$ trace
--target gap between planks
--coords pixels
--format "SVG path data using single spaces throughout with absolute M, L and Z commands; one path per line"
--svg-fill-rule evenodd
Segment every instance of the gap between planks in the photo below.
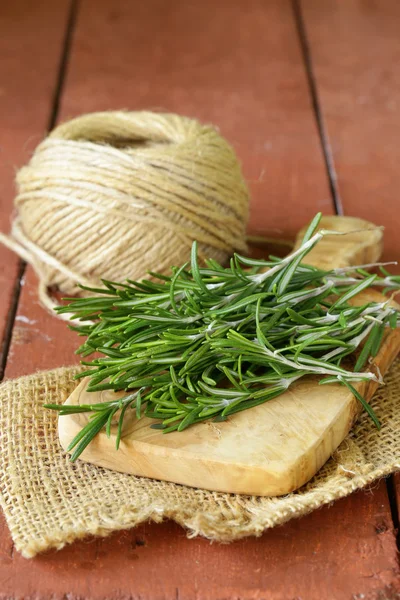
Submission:
M 292 6 L 300 44 L 310 94 L 319 137 L 324 158 L 331 194 L 335 209 L 336 215 L 344 215 L 344 209 L 337 182 L 337 176 L 328 132 L 324 122 L 323 112 L 319 98 L 317 82 L 313 67 L 312 57 L 312 53 L 307 35 L 306 25 L 303 16 L 301 6 L 301 0 L 292 0 Z M 399 512 L 394 475 L 390 475 L 386 480 L 386 486 L 397 549 L 400 551 L 400 527 Z
M 50 112 L 46 132 L 50 132 L 56 124 L 59 111 L 60 103 L 65 81 L 73 35 L 77 18 L 79 4 L 80 0 L 71 0 L 66 26 L 64 38 L 62 45 L 59 65 L 54 89 L 50 105 Z M 15 320 L 17 313 L 22 286 L 26 269 L 26 262 L 20 260 L 9 311 L 1 347 L 0 362 L 0 382 L 3 380 L 7 363 Z
M 8 312 L 0 353 L 0 382 L 3 380 L 12 337 L 12 332 L 14 325 L 17 312 L 23 279 L 26 267 L 26 263 L 21 260 L 18 263 L 18 267 L 17 274 L 12 294 L 9 313 Z
M 60 62 L 58 67 L 54 90 L 50 104 L 50 112 L 46 131 L 48 132 L 52 130 L 56 124 L 67 71 L 74 30 L 75 28 L 80 0 L 70 0 L 70 4 L 69 9 L 63 42 L 61 46 Z M 18 269 L 7 319 L 0 351 L 0 383 L 4 378 L 5 372 L 11 344 L 13 330 L 17 314 L 20 297 L 27 265 L 25 261 L 20 260 L 18 264 Z M 9 555 L 13 560 L 14 552 L 14 543 L 12 540 Z
M 341 216 L 344 215 L 343 207 L 337 183 L 337 176 L 327 130 L 324 123 L 323 114 L 319 97 L 316 79 L 313 68 L 310 46 L 307 37 L 306 28 L 301 9 L 301 0 L 292 0 L 292 6 L 302 55 L 304 63 L 305 72 L 311 98 L 312 109 L 315 117 L 317 129 L 325 164 L 331 195 L 333 201 L 336 214 Z
M 342 214 L 342 208 L 336 182 L 336 175 L 331 154 L 328 137 L 323 122 L 322 117 L 315 79 L 313 74 L 310 53 L 300 10 L 299 4 L 297 0 L 293 0 L 293 7 L 306 69 L 308 82 L 312 99 L 313 108 L 318 127 L 318 131 L 322 148 L 331 189 L 331 193 L 335 204 L 337 214 Z M 69 51 L 72 39 L 79 2 L 76 0 L 72 0 L 70 12 L 66 30 L 66 34 L 60 64 L 57 81 L 52 103 L 52 109 L 48 129 L 51 129 L 56 123 L 66 73 L 68 66 Z M 10 339 L 19 299 L 19 295 L 23 278 L 23 266 L 21 263 L 20 270 L 16 283 L 12 306 L 7 323 L 7 332 L 9 331 Z M 7 354 L 4 361 L 4 365 L 6 364 Z

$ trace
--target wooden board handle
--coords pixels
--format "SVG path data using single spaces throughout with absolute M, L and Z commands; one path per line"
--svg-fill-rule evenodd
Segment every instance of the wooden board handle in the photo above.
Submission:
M 319 229 L 324 229 L 349 233 L 344 236 L 326 236 L 317 244 L 305 258 L 305 263 L 327 269 L 372 263 L 378 261 L 382 253 L 383 245 L 383 234 L 382 229 L 371 223 L 362 219 L 352 217 L 330 216 L 324 216 L 321 220 Z M 307 227 L 304 227 L 298 234 L 296 238 L 295 249 L 300 246 Z

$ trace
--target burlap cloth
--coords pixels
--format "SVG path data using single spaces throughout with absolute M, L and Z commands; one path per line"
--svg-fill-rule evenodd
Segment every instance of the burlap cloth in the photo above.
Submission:
M 386 378 L 386 384 L 376 394 L 372 403 L 383 425 L 379 433 L 367 415 L 363 414 L 351 433 L 320 472 L 300 491 L 278 498 L 250 497 L 211 492 L 163 482 L 121 474 L 80 462 L 71 464 L 59 445 L 57 433 L 57 414 L 42 408 L 42 403 L 62 403 L 77 384 L 71 379 L 78 368 L 72 367 L 43 372 L 4 383 L 0 388 L 0 500 L 16 548 L 27 558 L 50 548 L 61 548 L 66 544 L 90 534 L 106 535 L 113 531 L 132 527 L 148 519 L 159 522 L 164 518 L 171 518 L 188 529 L 190 536 L 202 535 L 212 540 L 227 542 L 251 535 L 259 535 L 266 529 L 306 514 L 400 468 L 400 412 L 398 402 L 400 394 L 400 361 L 397 361 Z

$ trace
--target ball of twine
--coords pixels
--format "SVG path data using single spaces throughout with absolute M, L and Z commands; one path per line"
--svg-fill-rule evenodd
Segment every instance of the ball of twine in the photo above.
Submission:
M 171 265 L 180 265 L 189 258 L 192 241 L 198 240 L 200 259 L 211 257 L 223 263 L 234 249 L 244 251 L 249 197 L 237 158 L 231 146 L 211 127 L 178 115 L 120 111 L 87 114 L 60 125 L 37 147 L 28 165 L 17 173 L 18 194 L 14 202 L 18 213 L 12 225 L 11 237 L 0 235 L 0 239 L 34 267 L 39 277 L 39 298 L 46 307 L 52 308 L 54 304 L 48 289 L 55 287 L 68 296 L 80 293 L 77 283 L 97 287 L 102 278 L 117 281 L 144 278 L 149 269 L 163 273 L 170 272 Z

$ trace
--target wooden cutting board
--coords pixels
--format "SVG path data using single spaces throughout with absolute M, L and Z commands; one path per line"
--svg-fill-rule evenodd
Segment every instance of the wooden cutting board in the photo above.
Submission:
M 137 420 L 133 414 L 125 422 L 119 451 L 115 450 L 115 427 L 110 439 L 102 431 L 81 456 L 82 460 L 107 468 L 119 471 L 216 491 L 271 496 L 287 494 L 305 484 L 324 464 L 346 436 L 360 413 L 360 404 L 346 388 L 338 384 L 319 386 L 317 380 L 311 377 L 300 380 L 278 398 L 257 407 L 232 415 L 227 421 L 219 423 L 206 422 L 197 424 L 183 431 L 164 434 L 149 427 L 154 421 L 147 418 Z M 341 217 L 324 217 L 319 227 L 339 231 L 359 231 L 343 236 L 330 236 L 323 239 L 307 257 L 307 263 L 325 267 L 338 267 L 379 261 L 382 247 L 382 231 L 373 225 L 360 219 Z M 375 362 L 384 374 L 400 350 L 400 331 L 388 331 Z M 87 421 L 88 416 L 83 413 L 59 417 L 59 437 L 64 450 Z M 111 391 L 86 393 L 86 381 L 82 380 L 65 404 L 81 404 L 112 400 L 116 394 Z M 357 383 L 358 389 L 367 399 L 371 398 L 376 388 L 376 383 Z M 378 292 L 368 291 L 355 299 L 355 304 L 383 298 Z M 300 231 L 296 245 L 300 244 L 303 235 Z

